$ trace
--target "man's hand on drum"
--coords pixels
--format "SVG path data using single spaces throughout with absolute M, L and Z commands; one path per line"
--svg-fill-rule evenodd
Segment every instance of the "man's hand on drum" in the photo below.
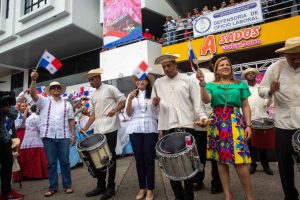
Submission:
M 245 130 L 245 140 L 248 141 L 251 137 L 252 134 L 251 127 L 247 127 Z
M 160 97 L 154 97 L 153 96 L 152 101 L 153 106 L 158 106 L 160 102 Z
M 204 74 L 201 69 L 197 69 L 196 76 L 196 77 L 199 81 L 201 83 L 205 82 L 205 79 Z
M 81 128 L 80 131 L 81 134 L 85 134 L 86 133 L 86 129 L 85 128 Z

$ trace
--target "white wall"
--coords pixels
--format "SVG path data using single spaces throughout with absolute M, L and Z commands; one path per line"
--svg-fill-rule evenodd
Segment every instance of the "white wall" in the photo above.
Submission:
M 0 83 L 0 90 L 5 91 L 10 91 L 11 89 L 11 75 L 3 77 L 2 78 L 1 76 L 0 81 L 7 81 L 4 83 Z
M 103 32 L 101 26 L 98 22 L 99 22 L 100 14 L 100 4 L 99 0 L 90 0 L 86 1 L 82 0 L 73 0 L 73 12 L 72 10 L 73 23 L 78 26 L 86 30 L 99 37 L 101 36 L 102 38 L 102 34 Z
M 0 19 L 0 45 L 13 39 L 17 37 L 15 36 L 14 35 L 14 11 L 15 1 L 9 1 L 9 14 L 7 20 L 6 17 L 6 11 L 7 1 L 5 0 L 1 0 L 1 4 Z
M 114 79 L 116 79 L 133 75 L 135 70 L 142 61 L 146 62 L 153 70 L 150 72 L 161 74 L 161 72 L 158 67 L 159 66 L 154 66 L 154 62 L 155 58 L 161 55 L 161 45 L 151 41 L 145 40 L 140 42 L 139 42 L 120 47 L 103 52 L 100 53 L 100 65 L 104 70 L 102 77 L 103 81 Z

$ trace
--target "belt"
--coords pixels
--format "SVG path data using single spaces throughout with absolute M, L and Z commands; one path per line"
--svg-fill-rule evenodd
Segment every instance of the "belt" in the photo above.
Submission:
M 195 130 L 191 128 L 171 128 L 173 129 L 169 129 L 169 133 L 178 132 L 186 132 L 191 133 Z

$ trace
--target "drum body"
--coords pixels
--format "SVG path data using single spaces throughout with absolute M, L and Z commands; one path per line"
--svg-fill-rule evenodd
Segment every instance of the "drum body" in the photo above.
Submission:
M 275 138 L 275 129 L 274 127 L 275 125 L 273 120 L 268 118 L 259 118 L 261 119 L 253 120 L 252 119 L 251 124 L 253 131 L 251 139 L 252 146 L 256 148 L 257 149 L 275 149 L 276 145 Z
M 186 180 L 191 178 L 196 175 L 198 171 L 203 171 L 203 166 L 200 161 L 200 157 L 199 157 L 195 140 L 192 135 L 185 132 L 175 132 L 165 136 L 158 141 L 156 145 L 156 152 L 163 170 L 167 178 L 176 181 Z M 192 141 L 191 145 L 186 146 L 185 137 L 189 135 Z
M 300 128 L 299 130 L 295 132 L 292 136 L 292 144 L 295 154 L 294 153 L 294 158 L 297 163 L 300 163 Z
M 112 158 L 112 155 L 108 146 L 107 141 L 105 135 L 101 134 L 92 134 L 94 135 L 89 135 L 78 142 L 77 147 L 76 147 L 80 155 L 84 162 L 87 166 L 91 175 L 95 177 L 96 171 L 105 167 L 108 167 Z

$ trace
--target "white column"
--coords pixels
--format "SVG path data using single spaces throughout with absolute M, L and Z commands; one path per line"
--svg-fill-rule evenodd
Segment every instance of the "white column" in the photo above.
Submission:
M 27 69 L 24 70 L 23 81 L 23 90 L 27 89 L 28 87 L 28 86 L 29 82 L 28 84 L 29 80 L 28 81 L 29 70 Z

